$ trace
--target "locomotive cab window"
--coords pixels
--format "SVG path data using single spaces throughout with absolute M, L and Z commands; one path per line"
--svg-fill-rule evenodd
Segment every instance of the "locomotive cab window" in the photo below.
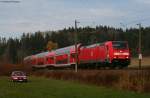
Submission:
M 128 47 L 126 42 L 112 42 L 113 48 L 116 49 L 127 49 Z

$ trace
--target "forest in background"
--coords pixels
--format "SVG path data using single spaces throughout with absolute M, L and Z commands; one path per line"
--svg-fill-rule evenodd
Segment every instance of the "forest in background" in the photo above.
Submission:
M 23 35 L 19 38 L 14 39 L 12 38 L 7 39 L 5 38 L 0 38 L 0 61 L 14 63 L 14 64 L 19 63 L 21 63 L 24 57 L 42 52 L 47 51 L 47 45 L 49 41 L 53 42 L 57 44 L 57 48 L 60 48 L 75 44 L 74 43 L 74 39 L 75 31 L 74 27 L 70 27 L 62 30 L 54 31 L 47 31 L 43 32 L 39 31 L 34 33 L 23 33 Z M 132 28 L 124 30 L 120 28 L 116 28 L 107 26 L 96 26 L 95 28 L 87 26 L 88 27 L 80 27 L 77 29 L 78 43 L 82 43 L 84 45 L 89 45 L 95 43 L 100 43 L 111 40 L 114 41 L 128 41 L 132 56 L 135 57 L 139 56 L 138 55 L 138 49 L 139 29 L 135 28 Z M 142 52 L 143 56 L 150 56 L 150 39 L 149 41 L 150 35 L 150 27 L 145 27 L 141 29 L 142 33 Z

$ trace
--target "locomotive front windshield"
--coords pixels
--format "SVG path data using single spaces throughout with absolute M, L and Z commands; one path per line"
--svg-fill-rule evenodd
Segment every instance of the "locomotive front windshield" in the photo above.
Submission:
M 116 49 L 127 49 L 127 47 L 128 47 L 126 42 L 112 42 L 113 48 Z

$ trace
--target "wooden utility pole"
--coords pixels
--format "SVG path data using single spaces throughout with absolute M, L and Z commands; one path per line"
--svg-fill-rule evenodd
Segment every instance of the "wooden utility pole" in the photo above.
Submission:
M 141 24 L 140 23 L 136 25 L 140 26 L 139 27 L 139 50 L 138 48 L 139 54 L 139 69 L 141 69 L 141 65 L 142 57 L 142 52 L 141 48 L 142 44 L 141 42 L 142 38 L 141 29 Z
M 77 46 L 78 42 L 77 31 L 77 23 L 79 23 L 76 19 L 75 22 L 75 33 L 74 37 L 75 41 L 75 58 L 76 62 L 75 67 L 75 72 L 77 72 L 78 68 L 78 53 Z

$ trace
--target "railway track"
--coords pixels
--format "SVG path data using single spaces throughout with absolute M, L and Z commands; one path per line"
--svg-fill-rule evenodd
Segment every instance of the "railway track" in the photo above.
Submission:
M 83 69 L 79 68 L 78 71 L 79 72 L 100 72 L 102 71 L 105 72 L 103 71 L 108 72 L 112 72 L 110 71 L 115 72 L 130 72 L 135 71 L 133 72 L 141 71 L 139 72 L 146 71 L 150 71 L 150 66 L 145 66 L 140 69 L 137 67 L 130 67 L 121 69 L 117 68 L 109 68 L 105 67 L 107 68 L 92 69 Z M 76 71 L 72 68 L 65 68 L 63 69 L 43 69 L 35 70 L 38 72 L 74 72 Z

